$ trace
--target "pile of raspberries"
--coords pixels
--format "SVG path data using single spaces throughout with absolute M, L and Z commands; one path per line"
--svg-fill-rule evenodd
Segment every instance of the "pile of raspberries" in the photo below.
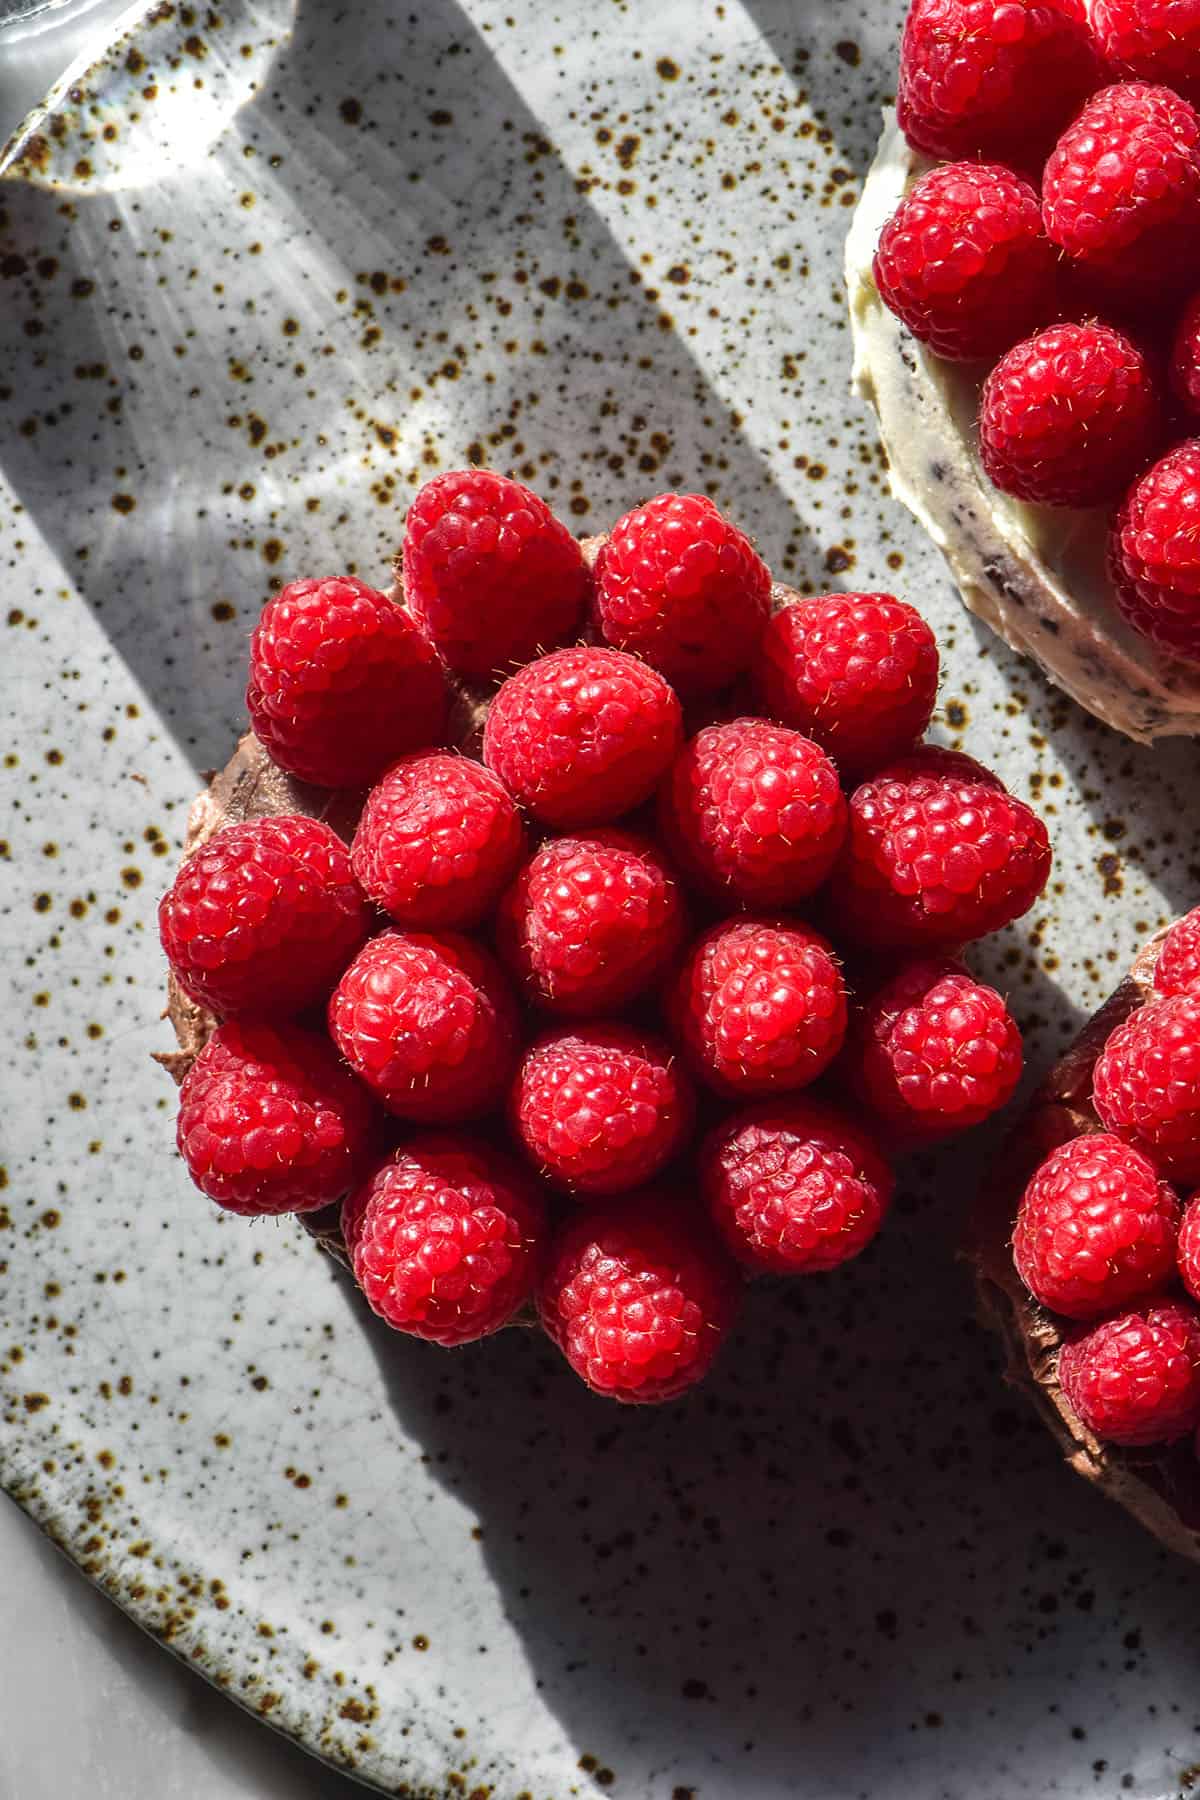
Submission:
M 881 234 L 874 262 L 875 283 L 885 303 L 937 357 L 979 366 L 978 456 L 994 486 L 1021 501 L 1051 507 L 1101 507 L 1110 513 L 1108 565 L 1118 607 L 1128 624 L 1169 656 L 1200 664 L 1200 119 L 1200 7 L 1192 0 L 1091 0 L 1090 13 L 1082 0 L 913 0 L 901 44 L 897 117 L 910 146 L 937 163 L 915 181 Z
M 1059 1384 L 1076 1414 L 1099 1439 L 1127 1447 L 1170 1443 L 1200 1430 L 1200 1306 L 1200 1174 L 1200 913 L 1199 907 L 1174 924 L 1163 940 L 1154 971 L 1152 995 L 1110 1034 L 1094 1067 L 1092 1101 L 1101 1129 L 1055 1147 L 1034 1173 L 1022 1198 L 1012 1242 L 1017 1272 L 1037 1301 L 1069 1323 L 1058 1361 Z
M 1043 822 L 968 755 L 920 743 L 937 699 L 938 648 L 920 614 L 892 595 L 837 593 L 772 607 L 772 578 L 748 539 L 703 496 L 662 494 L 583 545 L 521 484 L 483 469 L 434 478 L 412 501 L 402 553 L 402 599 L 350 578 L 294 581 L 266 603 L 252 640 L 247 704 L 256 735 L 277 766 L 362 808 L 349 846 L 315 816 L 272 816 L 226 826 L 189 856 L 160 908 L 161 940 L 180 987 L 222 1021 L 182 1082 L 177 1144 L 198 1187 L 238 1214 L 305 1213 L 341 1200 L 341 1227 L 356 1279 L 373 1309 L 398 1330 L 454 1346 L 534 1315 L 590 1388 L 625 1402 L 665 1401 L 703 1377 L 734 1320 L 747 1277 L 826 1271 L 860 1253 L 880 1229 L 893 1189 L 888 1154 L 972 1127 L 1010 1098 L 1022 1067 L 1021 1036 L 1001 997 L 956 960 L 958 948 L 1024 914 L 1044 888 L 1052 859 Z M 487 718 L 468 755 L 453 718 L 473 710 Z

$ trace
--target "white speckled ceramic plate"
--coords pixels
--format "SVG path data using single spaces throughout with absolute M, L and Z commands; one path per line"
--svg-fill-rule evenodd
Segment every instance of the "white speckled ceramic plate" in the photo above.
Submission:
M 943 721 L 1050 816 L 1060 860 L 1046 904 L 983 952 L 982 966 L 1009 989 L 1042 1065 L 1154 925 L 1196 898 L 1193 745 L 1139 752 L 1082 716 L 963 614 L 935 556 L 885 494 L 871 422 L 848 398 L 840 245 L 892 76 L 899 6 L 790 0 L 421 1 L 220 0 L 137 9 L 101 63 L 67 78 L 8 154 L 0 196 L 5 743 L 6 1188 L 0 1196 L 0 1466 L 6 1486 L 97 1584 L 244 1706 L 387 1793 L 557 1800 L 598 1787 L 649 1800 L 810 1800 L 1176 1794 L 1198 1756 L 1196 1580 L 1061 1469 L 1039 1425 L 1005 1397 L 952 1255 L 988 1146 L 975 1142 L 910 1173 L 897 1215 L 872 1253 L 842 1274 L 760 1300 L 712 1384 L 690 1403 L 650 1416 L 595 1403 L 531 1333 L 448 1356 L 389 1336 L 296 1227 L 222 1218 L 191 1191 L 172 1152 L 172 1088 L 149 1054 L 167 1045 L 153 917 L 200 770 L 224 760 L 239 720 L 245 636 L 264 594 L 288 574 L 349 569 L 382 580 L 412 488 L 432 469 L 481 458 L 529 478 L 583 531 L 667 485 L 708 486 L 756 535 L 776 571 L 802 585 L 893 585 L 929 610 L 946 644 Z

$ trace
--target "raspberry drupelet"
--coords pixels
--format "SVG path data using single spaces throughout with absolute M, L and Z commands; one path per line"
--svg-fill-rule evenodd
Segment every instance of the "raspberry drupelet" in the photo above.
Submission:
M 251 641 L 247 705 L 254 729 L 274 763 L 297 778 L 325 788 L 368 785 L 398 756 L 444 742 L 450 697 L 442 663 L 410 614 L 390 598 L 352 577 L 294 581 L 265 605 Z
M 1051 506 L 1098 506 L 1119 496 L 1153 456 L 1161 429 L 1161 405 L 1146 359 L 1128 337 L 1104 324 L 1064 324 L 1050 327 L 1012 347 L 987 377 L 981 400 L 979 424 L 981 461 L 989 478 L 1000 490 L 1024 501 Z
M 735 1258 L 751 1273 L 797 1275 L 832 1269 L 860 1254 L 875 1237 L 888 1210 L 894 1183 L 892 1172 L 869 1135 L 835 1105 L 805 1096 L 763 1104 L 737 1113 L 709 1134 L 698 1156 L 701 1188 L 714 1224 Z
M 658 815 L 661 837 L 682 868 L 707 892 L 755 907 L 790 907 L 812 893 L 828 877 L 846 832 L 846 807 L 835 766 L 823 750 L 797 732 L 753 717 L 704 728 L 683 747 L 660 791 Z
M 1109 551 L 1109 566 L 1118 606 L 1127 623 L 1166 654 L 1200 664 L 1200 537 L 1195 526 L 1200 513 L 1200 437 L 1176 445 L 1132 486 L 1113 525 Z
M 625 515 L 613 527 L 598 556 L 595 574 L 595 610 L 600 634 L 607 644 L 640 655 L 688 698 L 726 687 L 751 661 L 768 614 L 771 575 L 746 536 L 722 516 L 711 500 L 701 495 L 668 493 Z
M 932 958 L 906 964 L 855 1011 L 840 1066 L 841 1075 L 891 1141 L 903 1146 L 950 1136 L 981 1123 L 1010 1099 L 1020 1078 L 1023 1057 L 1021 1035 L 1001 996 L 952 959 Z
M 418 491 L 407 516 L 402 557 L 404 594 L 410 608 L 449 667 L 465 679 L 480 681 L 509 674 L 513 668 L 575 636 L 582 622 L 590 582 L 579 544 L 538 496 L 516 481 L 485 469 L 467 469 L 440 474 Z
M 405 757 L 391 767 L 367 797 L 350 853 L 354 871 L 367 895 L 400 924 L 421 929 L 464 928 L 479 924 L 493 909 L 503 889 L 512 878 L 524 852 L 525 836 L 517 806 L 500 781 L 485 766 L 462 755 L 441 752 Z
M 1112 1033 L 1097 1059 L 1093 1076 L 1093 1102 L 1100 1119 L 1111 1132 L 1137 1145 L 1163 1174 L 1182 1183 L 1200 1181 L 1200 994 L 1192 991 L 1149 999 Z
M 1091 0 L 1091 26 L 1100 51 L 1110 66 L 1145 81 L 1163 84 L 1178 91 L 1196 105 L 1200 100 L 1200 9 L 1193 0 Z
M 368 933 L 372 914 L 354 877 L 348 848 L 327 825 L 305 816 L 288 814 L 248 820 L 222 828 L 188 857 L 159 906 L 158 919 L 162 946 L 180 987 L 195 1001 L 220 1015 L 259 1014 L 277 1018 L 296 1013 L 323 999 Z
M 1200 1316 L 1191 1305 L 1165 1299 L 1100 1322 L 1060 1348 L 1057 1374 L 1066 1399 L 1087 1428 L 1104 1441 L 1129 1446 L 1172 1442 L 1189 1434 L 1200 1420 Z
M 567 1222 L 553 1241 L 536 1296 L 541 1324 L 582 1380 L 596 1393 L 627 1403 L 658 1403 L 681 1395 L 705 1376 L 736 1318 L 743 1288 L 736 1269 L 701 1217 L 670 1194 L 651 1189 L 589 1207 Z
M 830 593 L 782 606 L 772 617 L 762 637 L 755 682 L 767 714 L 813 740 L 829 754 L 843 773 L 865 771 L 909 750 L 927 729 L 936 700 L 940 660 L 934 633 L 915 608 L 887 593 Z
M 483 759 L 514 796 L 541 824 L 563 829 L 611 823 L 649 797 L 677 752 L 683 735 L 679 699 L 660 675 L 637 658 L 611 648 L 580 646 L 555 652 L 527 665 L 501 685 L 488 712 L 483 741 Z
M 1021 166 L 1038 163 L 1060 130 L 1104 78 L 1103 66 L 1090 38 L 1084 0 L 922 0 L 912 0 L 902 38 L 897 106 L 900 124 L 910 144 L 934 158 L 993 158 Z
M 865 947 L 880 949 L 960 945 L 993 931 L 1023 915 L 1034 903 L 1047 883 L 1052 859 L 1045 823 L 1025 804 L 1008 793 L 994 775 L 963 754 L 926 746 L 873 775 L 850 795 L 848 833 L 829 888 L 831 914 L 843 934 Z
M 1163 939 L 1154 969 L 1153 986 L 1156 992 L 1166 995 L 1186 992 L 1200 986 L 1200 907 L 1196 907 L 1174 923 Z
M 536 1180 L 501 1153 L 462 1134 L 417 1135 L 402 1146 L 343 1204 L 343 1230 L 356 1280 L 373 1310 L 395 1329 L 443 1346 L 455 1346 L 482 1338 L 505 1326 L 531 1297 L 546 1238 L 546 1204 Z
M 841 1048 L 847 1021 L 846 992 L 838 962 L 827 940 L 799 921 L 745 918 L 714 926 L 694 942 L 667 1002 L 673 1037 L 700 1078 L 718 1093 L 745 1097 L 792 1091 L 806 1086 L 821 1074 Z
M 1176 1247 L 1176 1266 L 1184 1287 L 1194 1300 L 1200 1300 L 1200 1195 L 1193 1194 L 1183 1210 Z
M 873 262 L 874 279 L 883 302 L 918 339 L 944 360 L 967 361 L 996 356 L 1054 315 L 1057 308 L 1056 255 L 1044 231 L 1039 198 L 1031 185 L 1010 169 L 994 164 L 952 164 L 936 167 L 918 178 L 883 228 Z
M 549 840 L 525 864 L 502 899 L 496 926 L 497 951 L 531 1003 L 551 1013 L 580 1017 L 597 1016 L 619 1010 L 654 985 L 666 972 L 684 942 L 686 912 L 674 873 L 650 838 L 610 828 Z
M 513 1132 L 533 1163 L 549 1181 L 579 1196 L 613 1194 L 642 1185 L 655 1175 L 685 1142 L 695 1113 L 691 1086 L 669 1044 L 622 1024 L 599 1021 L 542 1035 L 525 1051 L 514 1081 L 510 1105 Z
M 358 1177 L 374 1143 L 374 1111 L 367 1094 L 344 1067 L 326 1036 L 293 1025 L 231 1021 L 218 1029 L 198 1055 L 181 1086 L 176 1143 L 195 1185 L 221 1207 L 243 1216 L 311 1211 L 339 1199 Z
M 518 1012 L 502 970 L 488 951 L 464 937 L 387 931 L 369 940 L 344 973 L 329 1001 L 328 1022 L 332 1038 L 352 1069 L 389 1111 L 416 1122 L 448 1123 L 468 1121 L 496 1106 L 506 1091 L 516 1059 Z
M 1013 1237 L 1013 1258 L 1018 1273 L 1035 1298 L 1054 1312 L 1076 1320 L 1090 1320 L 1148 1297 L 1167 1285 L 1174 1271 L 1180 1212 L 1178 1196 L 1142 1153 L 1108 1133 L 1096 1132 L 1077 1137 L 1051 1152 L 1031 1177 L 1020 1204 Z

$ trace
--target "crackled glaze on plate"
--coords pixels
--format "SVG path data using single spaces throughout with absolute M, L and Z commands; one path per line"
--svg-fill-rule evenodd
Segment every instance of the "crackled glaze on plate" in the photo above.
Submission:
M 665 486 L 705 487 L 755 533 L 776 574 L 802 587 L 893 586 L 928 610 L 946 646 L 940 733 L 970 745 L 1048 813 L 1060 859 L 1046 902 L 977 958 L 1007 991 L 1043 1067 L 1153 927 L 1195 899 L 1193 746 L 1137 750 L 1086 718 L 962 613 L 936 554 L 887 496 L 872 422 L 850 397 L 840 247 L 892 78 L 899 6 L 791 0 L 589 0 L 525 9 L 471 0 L 412 7 L 220 0 L 216 8 L 138 8 L 97 67 L 72 72 L 9 150 L 0 195 L 5 744 L 4 946 L 11 997 L 0 1222 L 0 1472 L 7 1487 L 96 1583 L 241 1704 L 385 1792 L 556 1800 L 601 1789 L 656 1800 L 1178 1793 L 1197 1758 L 1195 1579 L 1059 1468 L 1051 1440 L 1000 1389 L 995 1352 L 973 1323 L 952 1246 L 989 1149 L 977 1140 L 910 1169 L 895 1219 L 861 1264 L 758 1300 L 712 1384 L 686 1405 L 647 1415 L 592 1402 L 533 1333 L 448 1355 L 389 1336 L 294 1226 L 223 1218 L 191 1191 L 172 1153 L 172 1088 L 149 1054 L 168 1045 L 153 917 L 201 770 L 224 761 L 239 723 L 245 638 L 263 596 L 290 575 L 349 569 L 383 582 L 411 491 L 432 470 L 478 459 L 530 479 L 582 533 Z

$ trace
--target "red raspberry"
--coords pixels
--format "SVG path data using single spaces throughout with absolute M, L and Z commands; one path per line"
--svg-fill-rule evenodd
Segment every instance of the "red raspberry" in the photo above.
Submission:
M 1092 1133 L 1074 1139 L 1053 1150 L 1034 1173 L 1022 1198 L 1013 1238 L 1014 1264 L 1025 1285 L 1044 1306 L 1073 1319 L 1093 1319 L 1157 1292 L 1173 1275 L 1181 1207 L 1174 1191 L 1140 1152 L 1108 1133 Z
M 431 1135 L 414 1137 L 394 1153 L 343 1206 L 343 1229 L 356 1279 L 373 1310 L 397 1330 L 448 1347 L 485 1337 L 506 1325 L 532 1292 L 546 1233 L 546 1206 L 535 1182 L 506 1157 L 464 1135 Z
M 1128 623 L 1168 654 L 1200 663 L 1200 440 L 1196 438 L 1175 446 L 1131 488 L 1116 521 L 1110 543 L 1109 565 L 1119 608 Z
M 1103 1441 L 1132 1446 L 1173 1441 L 1188 1434 L 1200 1419 L 1200 1318 L 1191 1306 L 1173 1301 L 1161 1301 L 1103 1321 L 1060 1349 L 1057 1375 L 1067 1400 L 1084 1425 Z
M 349 1065 L 390 1111 L 418 1122 L 444 1123 L 465 1121 L 497 1104 L 508 1086 L 516 1056 L 516 1008 L 500 968 L 483 948 L 455 934 L 433 935 L 388 931 L 370 940 L 343 975 L 329 1002 L 329 1029 Z
M 1166 88 L 1128 82 L 1107 87 L 1093 97 L 1062 136 L 1046 164 L 1043 177 L 1043 217 L 1048 237 L 1065 251 L 1077 267 L 1118 300 L 1160 302 L 1164 293 L 1187 283 L 1200 265 L 1200 119 L 1186 101 Z
M 756 718 L 741 718 L 702 729 L 681 751 L 659 793 L 659 824 L 664 843 L 701 887 L 718 896 L 729 896 L 745 905 L 789 907 L 814 891 L 829 875 L 846 830 L 846 808 L 835 767 L 823 750 L 799 733 Z
M 443 741 L 450 702 L 443 669 L 432 647 L 403 607 L 355 578 L 294 581 L 265 605 L 251 641 L 247 704 L 254 729 L 273 761 L 297 778 L 325 787 L 367 785 L 400 755 Z
M 1172 347 L 1170 366 L 1170 383 L 1173 396 L 1189 422 L 1194 425 L 1200 420 L 1200 292 L 1196 292 L 1184 308 L 1177 325 Z
M 1118 496 L 1152 457 L 1162 423 L 1158 395 L 1144 356 L 1127 337 L 1104 324 L 1056 324 L 1011 348 L 992 371 L 983 388 L 979 420 L 981 461 L 988 476 L 999 489 L 1019 499 L 1043 505 L 1080 507 L 1100 505 Z
M 772 577 L 745 535 L 725 519 L 706 496 L 665 493 L 619 519 L 605 542 L 597 559 L 595 605 L 601 637 L 612 646 L 638 654 L 688 696 L 706 694 L 727 686 L 749 664 L 768 613 Z
M 1177 920 L 1164 937 L 1154 970 L 1153 985 L 1156 991 L 1165 995 L 1182 993 L 1195 988 L 1200 982 L 1200 906 Z
M 674 1398 L 705 1377 L 736 1316 L 742 1288 L 736 1271 L 701 1219 L 673 1199 L 656 1192 L 642 1192 L 587 1209 L 568 1222 L 552 1245 L 547 1268 L 538 1286 L 537 1305 L 544 1328 L 585 1383 L 596 1393 L 627 1403 L 654 1403 Z
M 1185 1287 L 1193 1299 L 1200 1299 L 1200 1195 L 1194 1193 L 1183 1210 L 1176 1248 L 1177 1269 Z
M 1025 180 L 1000 164 L 954 164 L 929 170 L 916 181 L 883 228 L 873 263 L 874 280 L 883 301 L 917 338 L 944 360 L 969 360 L 994 357 L 1053 314 L 1056 308 L 1056 258 L 1044 231 L 1037 193 Z
M 899 122 L 910 144 L 937 159 L 989 157 L 1019 165 L 1035 163 L 1103 77 L 1102 66 L 1091 43 L 1083 0 L 912 0 L 901 44 L 898 107 Z
M 530 1001 L 552 1012 L 577 1017 L 616 1011 L 654 984 L 673 960 L 684 939 L 685 913 L 676 879 L 651 840 L 613 829 L 550 840 L 527 862 L 502 900 L 497 925 L 497 947 L 510 972 L 520 980 Z
M 394 764 L 368 796 L 351 848 L 353 870 L 371 899 L 402 924 L 419 928 L 464 928 L 477 924 L 489 914 L 518 866 L 525 848 L 525 835 L 516 805 L 496 776 L 476 761 L 449 752 L 409 756 Z
M 527 665 L 503 683 L 490 706 L 484 732 L 483 759 L 516 797 L 541 823 L 563 828 L 609 823 L 642 802 L 654 789 L 680 745 L 682 730 L 679 700 L 660 675 L 636 658 L 608 648 L 582 646 L 560 650 Z
M 339 1199 L 358 1176 L 372 1146 L 373 1110 L 368 1096 L 341 1064 L 326 1037 L 292 1025 L 274 1026 L 261 1022 L 231 1022 L 219 1028 L 200 1052 L 181 1085 L 176 1143 L 195 1185 L 225 1209 L 245 1216 L 312 1211 Z
M 908 964 L 871 996 L 853 1018 L 843 1062 L 844 1075 L 869 1110 L 900 1143 L 927 1141 L 952 1135 L 979 1124 L 1010 1100 L 1022 1071 L 1022 1036 L 999 993 L 977 981 L 959 962 L 932 958 Z
M 793 1275 L 829 1270 L 860 1254 L 874 1238 L 890 1205 L 894 1176 L 871 1139 L 835 1106 L 805 1097 L 740 1111 L 709 1135 L 700 1152 L 700 1186 L 716 1226 L 736 1259 L 752 1272 Z
M 322 999 L 368 933 L 371 914 L 353 876 L 348 848 L 326 824 L 300 815 L 279 815 L 226 826 L 187 858 L 158 908 L 161 943 L 181 988 L 197 1002 L 219 1014 L 293 1014 Z
M 1194 105 L 1200 98 L 1200 7 L 1195 0 L 1092 0 L 1091 23 L 1100 51 L 1111 65 L 1146 81 L 1159 82 L 1185 95 Z
M 699 1075 L 716 1091 L 733 1095 L 767 1094 L 799 1089 L 816 1079 L 838 1052 L 845 1034 L 847 1015 L 846 993 L 838 965 L 828 941 L 799 921 L 737 919 L 713 927 L 695 942 L 668 1003 L 674 1036 Z
M 936 701 L 940 662 L 934 633 L 915 608 L 889 594 L 832 593 L 786 605 L 772 616 L 761 641 L 756 683 L 768 713 L 821 745 L 844 772 L 881 764 L 909 749 L 927 728 Z
M 694 1109 L 691 1087 L 666 1043 L 620 1024 L 599 1022 L 576 1030 L 560 1030 L 541 1037 L 526 1051 L 514 1081 L 511 1103 L 512 1125 L 526 1152 L 547 1179 L 580 1195 L 614 1194 L 647 1182 L 679 1149 L 690 1130 Z
M 1045 825 L 1029 807 L 1007 793 L 994 776 L 967 757 L 930 746 L 878 772 L 850 795 L 848 835 L 830 887 L 831 913 L 847 936 L 866 946 L 883 949 L 961 944 L 996 930 L 1025 913 L 1042 893 L 1052 864 Z
M 407 603 L 450 668 L 465 679 L 480 680 L 502 673 L 573 637 L 581 624 L 589 583 L 579 544 L 538 496 L 516 481 L 482 468 L 440 474 L 420 489 L 408 512 L 403 550 L 403 582 Z
M 1162 1173 L 1181 1182 L 1200 1181 L 1200 995 L 1192 992 L 1152 998 L 1136 1010 L 1109 1038 L 1094 1066 L 1093 1103 L 1103 1123 L 1116 1134 L 1138 1145 Z

